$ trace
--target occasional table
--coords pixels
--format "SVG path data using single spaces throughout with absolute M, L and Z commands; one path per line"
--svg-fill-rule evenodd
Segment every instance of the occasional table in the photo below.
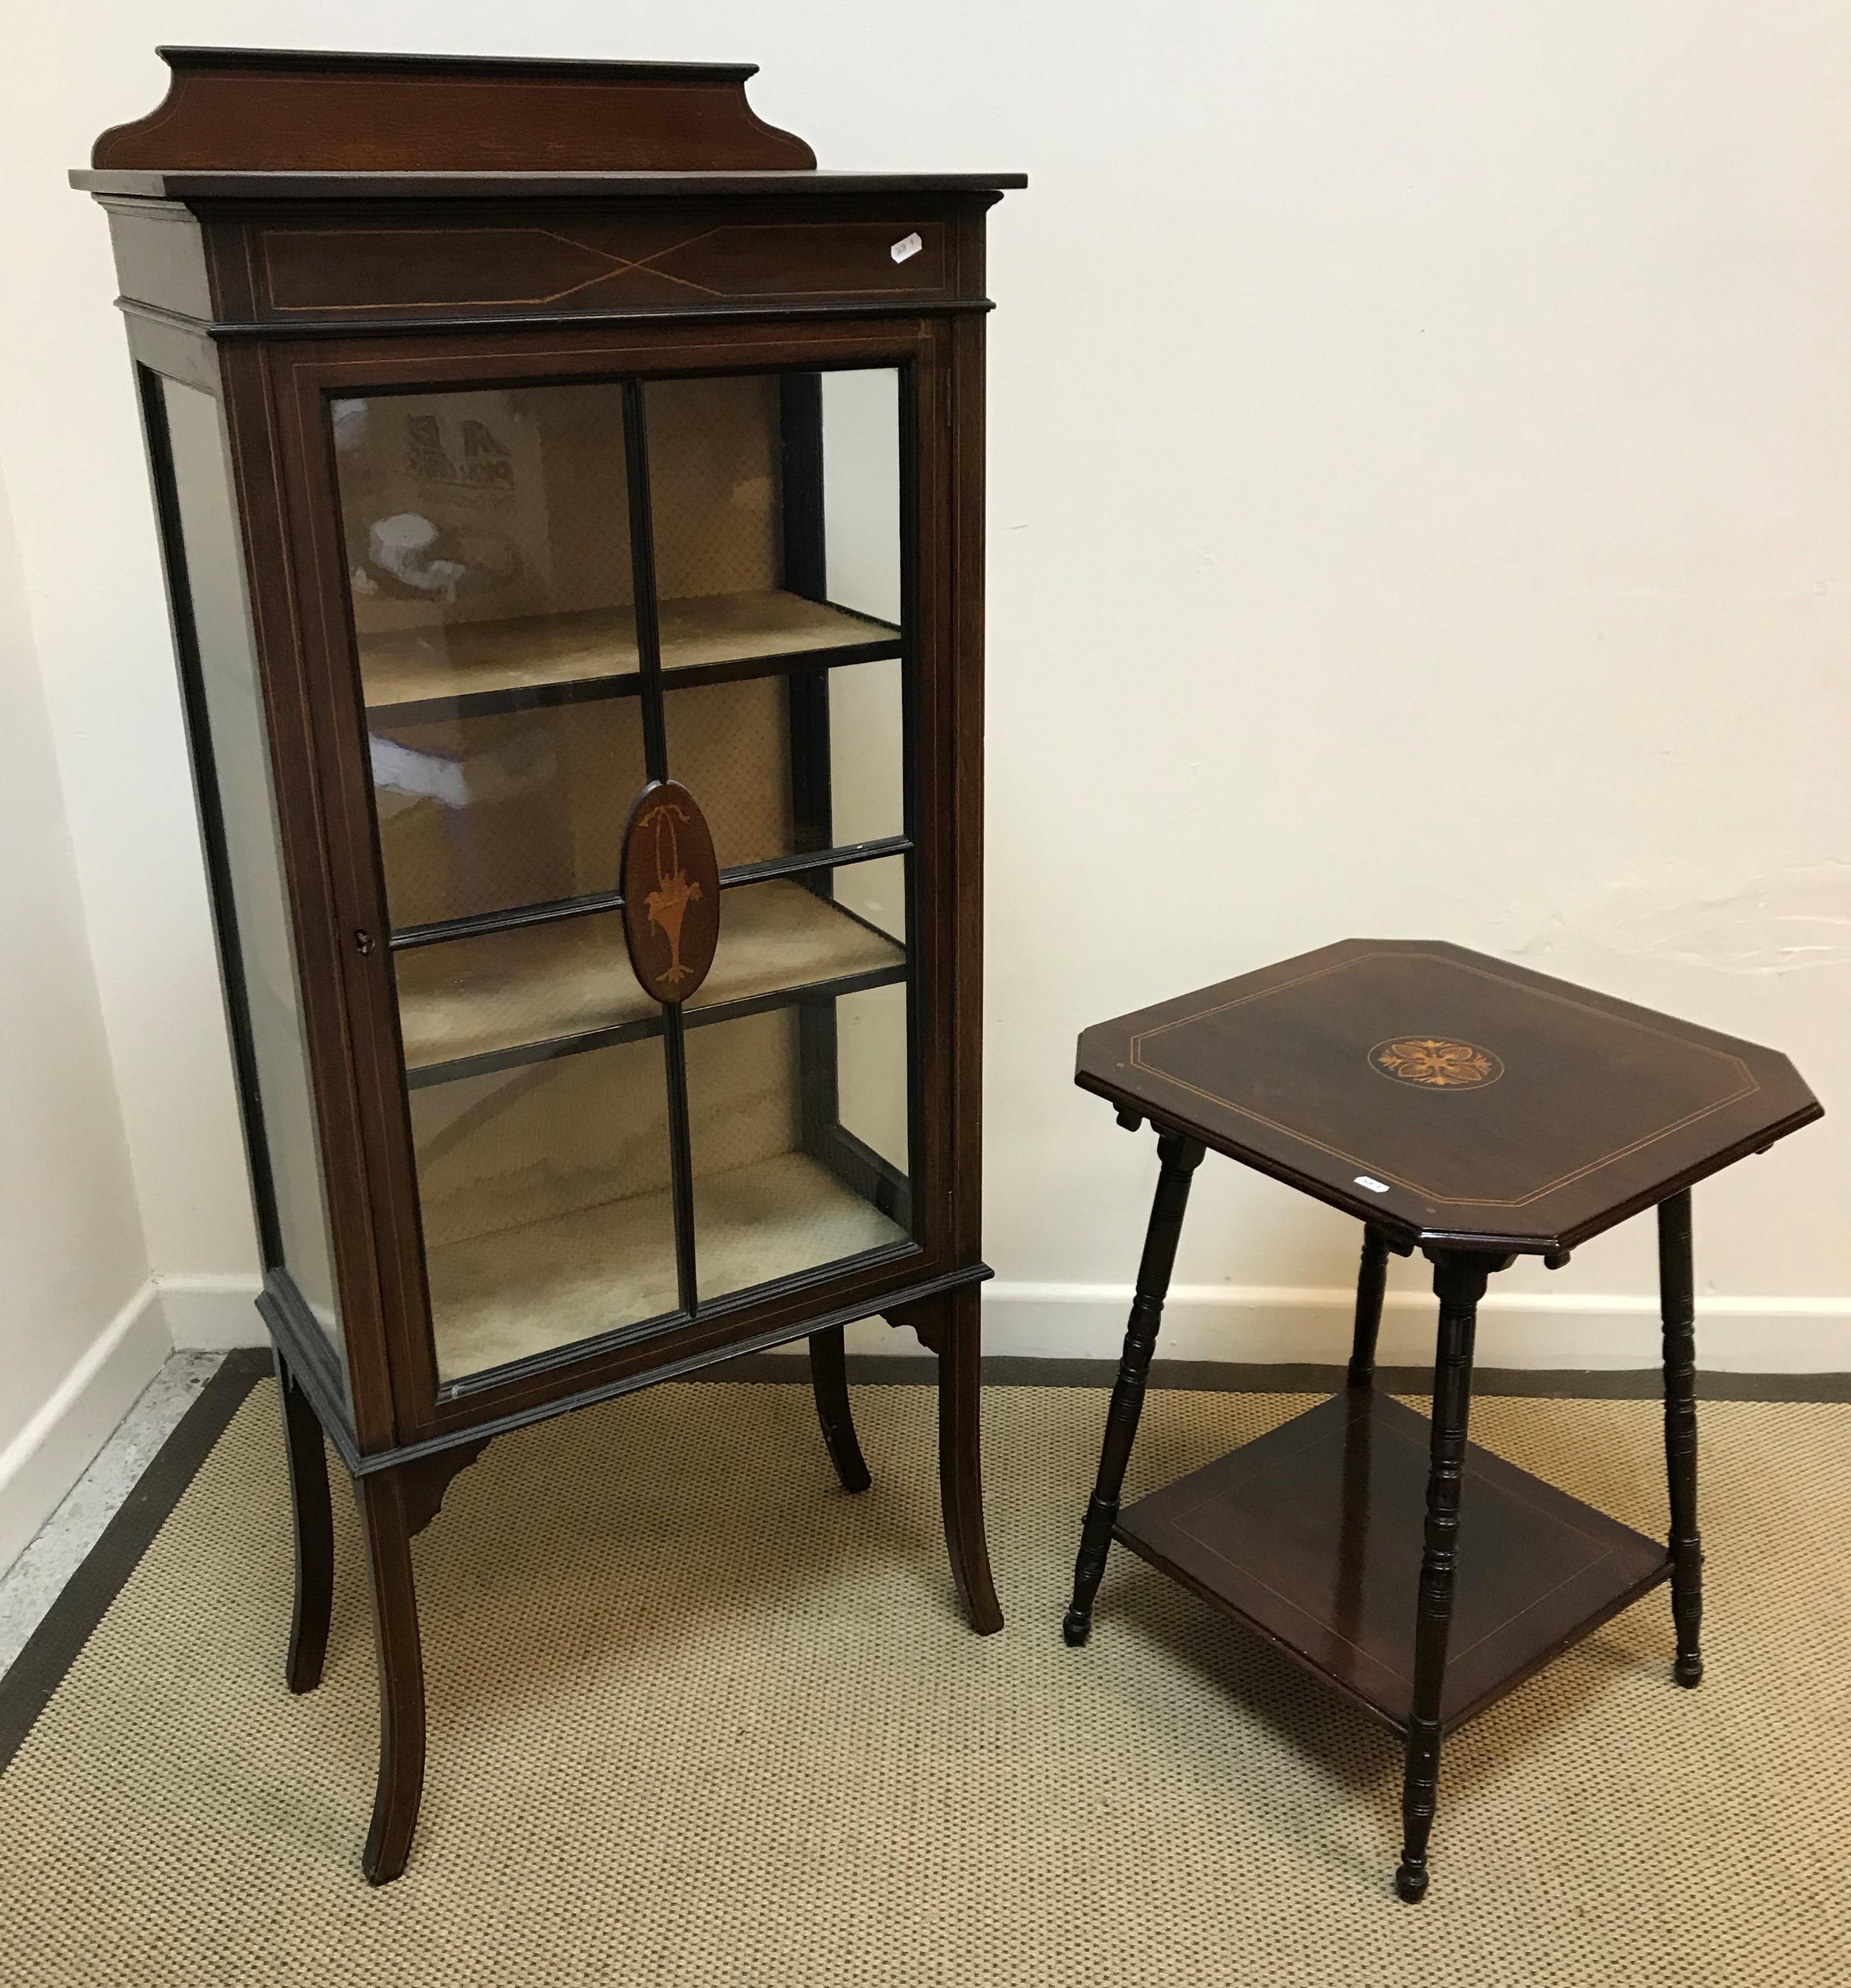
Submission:
M 1069 1645 L 1084 1645 L 1111 1541 L 1115 1538 L 1320 1677 L 1404 1739 L 1403 1844 L 1395 1890 L 1410 1904 L 1424 1896 L 1442 1738 L 1648 1590 L 1670 1581 L 1680 1685 L 1700 1682 L 1700 1554 L 1697 1517 L 1691 1185 L 1822 1115 L 1821 1107 L 1785 1056 L 1445 942 L 1348 940 L 1089 1029 L 1080 1036 L 1075 1081 L 1112 1102 L 1128 1130 L 1149 1121 L 1158 1134 L 1160 1174 L 1064 1630 Z M 1118 1503 L 1193 1173 L 1211 1148 L 1359 1218 L 1365 1225 L 1345 1391 L 1123 1510 Z M 1662 1545 L 1467 1441 L 1476 1309 L 1491 1276 L 1527 1253 L 1559 1268 L 1577 1246 L 1649 1207 L 1657 1210 L 1670 1529 Z M 1418 1248 L 1432 1261 L 1440 1311 L 1430 1424 L 1372 1385 L 1387 1257 Z

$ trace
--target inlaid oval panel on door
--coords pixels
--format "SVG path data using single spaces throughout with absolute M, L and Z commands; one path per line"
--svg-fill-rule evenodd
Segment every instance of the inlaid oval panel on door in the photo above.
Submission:
M 689 789 L 671 779 L 645 785 L 632 807 L 624 837 L 622 870 L 624 930 L 630 958 L 638 982 L 652 998 L 666 1004 L 686 1002 L 699 989 L 712 965 L 719 933 L 719 878 L 713 841 L 703 813 Z

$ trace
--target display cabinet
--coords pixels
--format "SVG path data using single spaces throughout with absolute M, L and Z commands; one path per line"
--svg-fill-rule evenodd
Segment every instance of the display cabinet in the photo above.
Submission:
M 364 1867 L 378 1882 L 403 1868 L 422 1783 L 425 1712 L 410 1545 L 455 1474 L 497 1434 L 754 1349 L 807 1337 L 822 1433 L 844 1486 L 868 1483 L 850 1417 L 841 1328 L 866 1316 L 909 1325 L 938 1357 L 942 1504 L 957 1591 L 975 1629 L 1000 1626 L 984 1547 L 979 1465 L 982 374 L 984 211 L 1018 176 L 824 174 L 806 145 L 753 115 L 741 68 L 183 50 L 161 108 L 101 137 L 76 184 L 108 210 L 147 438 L 266 1272 L 259 1309 L 276 1346 L 298 1553 L 290 1686 L 317 1682 L 329 1621 L 332 1542 L 323 1432 L 354 1481 L 369 1563 L 383 1694 L 380 1780 Z

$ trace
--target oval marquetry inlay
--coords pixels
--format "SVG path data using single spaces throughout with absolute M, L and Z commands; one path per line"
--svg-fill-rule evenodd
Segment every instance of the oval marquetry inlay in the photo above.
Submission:
M 691 793 L 678 783 L 665 780 L 645 786 L 633 805 L 625 833 L 622 872 L 625 935 L 632 967 L 645 992 L 665 1004 L 685 1002 L 699 989 L 711 966 L 717 941 L 720 911 L 718 867 L 712 837 L 702 811 Z
M 1371 1064 L 1382 1073 L 1404 1084 L 1430 1088 L 1471 1088 L 1495 1083 L 1504 1073 L 1504 1063 L 1494 1053 L 1470 1043 L 1446 1038 L 1416 1035 L 1386 1039 L 1374 1046 L 1369 1053 Z

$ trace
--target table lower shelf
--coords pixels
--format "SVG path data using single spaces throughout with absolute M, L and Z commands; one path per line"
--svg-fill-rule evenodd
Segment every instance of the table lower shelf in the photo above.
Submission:
M 1132 1505 L 1121 1513 L 1115 1534 L 1125 1546 L 1267 1640 L 1398 1732 L 1408 1721 L 1430 1442 L 1428 1420 L 1385 1394 L 1341 1395 Z M 1460 1725 L 1669 1575 L 1667 1548 L 1475 1445 L 1468 1446 L 1464 1464 L 1456 1598 L 1440 1716 L 1447 1729 Z

